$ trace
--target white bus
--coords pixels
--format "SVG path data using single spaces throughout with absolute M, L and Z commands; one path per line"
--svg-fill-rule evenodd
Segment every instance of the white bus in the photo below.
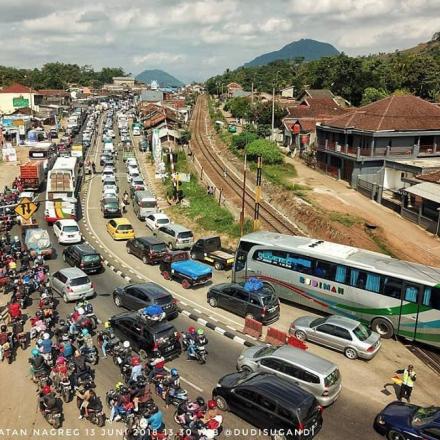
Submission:
M 427 344 L 440 347 L 440 269 L 395 259 L 379 253 L 311 238 L 285 235 L 269 232 L 255 232 L 242 237 L 237 250 L 234 271 L 234 282 L 241 282 L 251 277 L 259 278 L 281 298 L 321 311 L 355 318 L 371 325 L 372 329 L 385 338 L 398 335 Z
M 52 224 L 60 219 L 76 219 L 77 211 L 77 197 L 76 199 L 78 173 L 79 165 L 76 157 L 59 157 L 52 168 L 48 173 L 47 180 L 45 211 L 45 219 L 48 223 Z

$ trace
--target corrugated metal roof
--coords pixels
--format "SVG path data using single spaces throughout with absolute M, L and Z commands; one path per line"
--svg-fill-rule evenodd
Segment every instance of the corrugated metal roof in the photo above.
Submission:
M 405 192 L 409 193 L 440 204 L 440 185 L 435 183 L 427 182 L 423 182 L 407 188 L 405 188 Z

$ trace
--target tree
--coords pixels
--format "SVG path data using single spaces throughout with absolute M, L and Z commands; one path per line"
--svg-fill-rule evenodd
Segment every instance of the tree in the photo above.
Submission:
M 244 149 L 246 145 L 247 145 L 258 139 L 258 135 L 254 132 L 245 131 L 237 135 L 233 136 L 232 141 L 232 145 L 237 149 Z
M 248 98 L 244 97 L 237 97 L 229 100 L 225 105 L 225 110 L 230 112 L 233 117 L 243 119 L 248 119 L 251 112 L 251 104 Z
M 189 129 L 184 129 L 181 133 L 181 135 L 180 142 L 184 144 L 188 144 L 191 139 L 191 133 Z
M 255 105 L 252 109 L 251 115 L 252 119 L 259 125 L 272 125 L 272 102 L 266 102 L 264 103 L 260 102 Z M 286 113 L 276 102 L 274 111 L 275 119 L 275 127 L 281 126 L 281 120 L 285 115 Z
M 257 160 L 258 156 L 262 156 L 263 163 L 270 164 L 279 164 L 283 163 L 283 156 L 278 147 L 276 143 L 263 139 L 257 139 L 250 143 L 247 147 L 247 156 L 250 160 L 255 161 Z
M 373 87 L 367 87 L 364 91 L 362 97 L 361 105 L 366 105 L 368 104 L 384 98 L 388 96 L 388 94 L 385 90 L 381 88 L 377 89 Z

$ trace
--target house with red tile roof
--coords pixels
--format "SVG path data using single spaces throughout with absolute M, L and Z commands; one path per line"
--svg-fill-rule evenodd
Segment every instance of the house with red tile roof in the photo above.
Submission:
M 31 88 L 18 83 L 14 83 L 1 89 L 0 92 L 0 114 L 9 114 L 15 111 L 20 108 L 31 107 L 33 111 L 38 111 L 38 106 L 35 101 L 35 96 L 39 93 Z
M 385 160 L 402 159 L 412 159 L 424 157 L 440 157 L 440 108 L 435 105 L 416 96 L 397 96 L 393 95 L 328 120 L 317 124 L 316 130 L 317 138 L 317 162 L 319 167 L 328 173 L 348 181 L 353 187 L 357 187 L 358 176 L 374 175 L 384 167 Z

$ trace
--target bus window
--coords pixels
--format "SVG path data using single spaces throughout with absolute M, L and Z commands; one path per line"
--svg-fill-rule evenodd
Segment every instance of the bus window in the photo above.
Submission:
M 417 285 L 413 285 L 407 284 L 405 287 L 405 293 L 404 297 L 405 301 L 416 303 L 418 302 L 418 298 L 419 286 Z
M 335 276 L 336 268 L 336 264 L 331 263 L 322 261 L 317 261 L 314 272 L 316 276 L 326 279 L 330 280 L 334 280 Z
M 335 281 L 341 283 L 345 284 L 346 283 L 347 273 L 347 267 L 345 266 L 337 265 L 336 270 L 335 277 Z
M 400 299 L 401 297 L 402 284 L 402 280 L 390 277 L 385 277 L 384 279 L 383 294 L 390 297 L 397 299 Z
M 357 288 L 364 289 L 366 284 L 367 274 L 366 272 L 358 270 L 358 269 L 351 268 L 350 279 L 350 285 Z
M 434 287 L 425 287 L 424 289 L 423 300 L 423 305 L 434 308 L 435 309 L 440 310 L 440 288 Z
M 366 287 L 365 285 L 366 290 L 373 291 L 371 292 L 380 293 L 381 276 L 377 274 L 369 273 L 367 274 Z

